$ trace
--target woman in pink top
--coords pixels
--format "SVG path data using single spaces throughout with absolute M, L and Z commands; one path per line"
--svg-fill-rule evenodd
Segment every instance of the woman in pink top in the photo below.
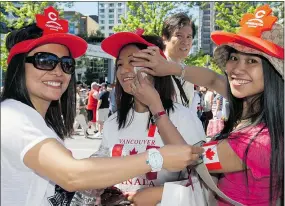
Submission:
M 240 21 L 241 30 L 236 34 L 226 32 L 216 31 L 211 34 L 212 40 L 218 45 L 213 55 L 217 63 L 225 72 L 225 76 L 220 75 L 208 69 L 192 66 L 184 67 L 175 63 L 166 61 L 160 56 L 157 48 L 151 47 L 134 54 L 135 58 L 132 65 L 146 67 L 140 72 L 145 72 L 155 76 L 174 75 L 180 76 L 186 80 L 198 85 L 202 85 L 216 91 L 229 100 L 230 114 L 224 128 L 216 138 L 218 141 L 217 148 L 221 169 L 208 170 L 213 173 L 221 173 L 218 186 L 225 194 L 244 205 L 275 205 L 279 197 L 283 206 L 284 199 L 284 121 L 284 53 L 283 42 L 284 36 L 282 26 L 277 23 L 277 17 L 271 15 L 272 11 L 267 4 L 256 9 L 255 14 L 245 14 Z M 133 92 L 136 97 L 147 100 L 143 103 L 160 111 L 161 103 L 155 90 L 139 75 L 138 81 L 133 86 Z M 168 122 L 167 116 L 163 116 L 157 123 L 159 131 L 164 137 L 168 144 L 185 143 L 179 136 L 169 131 L 174 129 Z M 136 194 L 132 199 L 138 206 L 151 191 L 145 191 Z M 228 205 L 230 204 L 218 199 L 219 205 Z

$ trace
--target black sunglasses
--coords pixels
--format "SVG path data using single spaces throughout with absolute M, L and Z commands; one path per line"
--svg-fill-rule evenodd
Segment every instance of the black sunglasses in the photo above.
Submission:
M 51 71 L 54 69 L 55 69 L 59 62 L 63 71 L 68 74 L 73 74 L 75 71 L 75 59 L 69 56 L 64 56 L 60 58 L 56 55 L 51 53 L 45 52 L 39 52 L 37 53 L 36 53 L 32 56 L 27 56 L 25 62 L 28 63 L 32 63 L 34 67 L 40 70 Z

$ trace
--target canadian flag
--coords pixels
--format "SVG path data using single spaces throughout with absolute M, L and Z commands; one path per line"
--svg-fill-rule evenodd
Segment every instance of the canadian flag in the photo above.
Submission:
M 208 169 L 209 170 L 217 170 L 222 168 L 218 157 L 217 148 L 218 141 L 210 141 L 212 142 L 205 143 L 203 146 L 204 150 L 203 157 L 203 161 L 204 163 Z

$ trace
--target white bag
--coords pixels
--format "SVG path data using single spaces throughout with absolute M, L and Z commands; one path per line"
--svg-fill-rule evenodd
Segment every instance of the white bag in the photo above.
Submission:
M 237 206 L 241 206 L 243 205 L 233 200 L 227 196 L 221 191 L 216 186 L 217 182 L 214 181 L 208 171 L 204 163 L 202 163 L 194 167 L 196 171 L 202 180 L 201 182 L 199 178 L 195 173 L 190 173 L 188 180 L 179 181 L 175 182 L 167 182 L 164 184 L 164 188 L 162 197 L 161 206 L 216 206 L 217 202 L 214 196 L 214 193 L 219 196 L 233 205 Z M 187 185 L 191 182 L 191 187 Z
M 164 185 L 163 195 L 162 197 L 161 206 L 195 206 L 199 204 L 195 202 L 198 197 L 196 199 L 195 197 L 193 189 L 191 185 L 190 186 L 186 186 L 189 181 L 187 180 L 182 180 L 184 181 L 170 182 L 166 182 Z M 193 184 L 199 184 L 201 183 L 197 182 Z

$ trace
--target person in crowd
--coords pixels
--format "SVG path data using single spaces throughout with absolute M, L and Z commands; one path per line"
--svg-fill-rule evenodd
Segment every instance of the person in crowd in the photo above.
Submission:
M 109 117 L 117 111 L 116 101 L 115 92 L 115 86 L 116 84 L 114 83 L 112 84 L 110 84 L 110 89 L 109 104 L 109 112 L 108 117 Z
M 210 90 L 212 89 L 206 88 L 205 87 L 206 91 L 204 95 L 203 102 L 203 114 L 202 112 L 201 120 L 203 123 L 204 128 L 205 132 L 206 132 L 209 122 L 213 117 L 212 108 L 213 103 L 214 95 L 213 91 Z
M 192 47 L 193 40 L 196 34 L 196 28 L 194 22 L 190 19 L 188 15 L 184 13 L 179 13 L 171 16 L 166 19 L 163 24 L 162 31 L 162 36 L 164 44 L 165 50 L 164 48 L 164 53 L 169 61 L 175 62 L 185 66 L 183 62 L 189 54 Z M 194 86 L 193 84 L 182 79 L 177 76 L 173 75 L 172 78 L 175 89 L 176 95 L 176 102 L 180 103 L 187 107 L 191 107 L 192 100 L 194 95 Z
M 153 77 L 149 75 L 145 77 L 157 90 L 162 99 L 164 107 L 159 111 L 153 112 L 153 108 L 148 107 L 132 95 L 132 88 L 131 86 L 135 79 L 136 75 L 136 70 L 131 64 L 133 58 L 132 53 L 146 48 L 150 45 L 156 45 L 163 49 L 163 44 L 162 40 L 159 36 L 144 35 L 142 30 L 138 29 L 136 33 L 128 32 L 119 32 L 105 39 L 101 45 L 103 50 L 116 58 L 115 68 L 116 76 L 116 94 L 117 112 L 108 118 L 104 125 L 103 140 L 102 138 L 101 148 L 110 148 L 110 152 L 113 157 L 138 154 L 152 148 L 159 148 L 164 145 L 164 141 L 161 137 L 160 129 L 159 125 L 156 126 L 155 122 L 157 118 L 161 118 L 156 114 L 169 115 L 170 120 L 185 139 L 185 141 L 191 145 L 205 139 L 205 134 L 201 123 L 196 115 L 192 113 L 189 109 L 180 104 L 173 102 L 174 94 L 174 88 L 170 76 L 162 77 Z M 145 188 L 151 189 L 154 186 L 158 186 L 167 181 L 176 181 L 180 173 L 163 170 L 143 174 L 134 178 L 122 182 L 115 186 L 119 189 L 126 195 L 134 194 L 138 190 Z M 153 197 L 160 200 L 161 196 L 153 189 Z M 148 205 L 147 201 L 144 205 Z M 160 52 L 163 54 L 162 50 Z
M 216 119 L 221 119 L 222 116 L 223 98 L 220 94 L 216 93 L 213 100 L 212 109 L 213 118 Z
M 91 89 L 88 94 L 88 101 L 86 107 L 88 119 L 88 127 L 91 128 L 92 124 L 95 129 L 94 128 L 94 133 L 96 133 L 98 132 L 97 127 L 97 110 L 99 90 L 100 88 L 98 84 L 99 83 L 93 82 L 91 85 Z
M 204 148 L 185 145 L 167 145 L 161 148 L 135 155 L 118 158 L 87 158 L 79 160 L 73 158 L 72 154 L 64 145 L 64 140 L 73 130 L 76 103 L 75 92 L 76 85 L 75 78 L 75 58 L 82 56 L 87 51 L 87 43 L 79 37 L 68 33 L 68 21 L 59 18 L 58 13 L 52 6 L 44 10 L 44 15 L 36 15 L 37 23 L 32 24 L 11 32 L 6 39 L 6 46 L 9 52 L 7 62 L 8 66 L 1 103 L 1 205 L 27 205 L 31 206 L 46 205 L 69 205 L 75 191 L 106 187 L 116 184 L 133 177 L 161 168 L 171 171 L 179 171 L 188 165 L 196 162 Z M 54 23 L 62 25 L 55 30 Z
M 85 104 L 83 99 L 80 94 L 81 87 L 79 86 L 77 86 L 76 89 L 76 113 L 74 125 L 74 130 L 78 129 L 79 125 L 83 131 L 85 138 L 88 138 L 89 133 L 88 132 L 88 126 L 86 122 L 85 113 Z
M 110 93 L 107 89 L 107 85 L 106 83 L 102 83 L 101 86 L 101 90 L 99 94 L 97 108 L 97 114 L 98 116 L 97 120 L 99 128 L 98 136 L 100 136 L 102 135 L 104 122 L 108 119 L 109 107 L 109 99 Z
M 193 113 L 194 111 L 195 115 L 196 113 L 199 119 L 199 114 L 198 114 L 200 106 L 201 99 L 199 93 L 199 86 L 195 85 L 194 86 L 194 94 L 193 99 L 191 105 L 191 107 L 190 107 Z
M 194 66 L 186 66 L 184 71 L 179 64 L 166 61 L 159 53 L 159 48 L 153 47 L 134 53 L 133 66 L 146 67 L 140 71 L 154 76 L 177 75 L 192 83 L 205 86 L 217 92 L 229 100 L 230 113 L 224 128 L 216 139 L 218 143 L 213 142 L 216 146 L 221 169 L 208 170 L 213 173 L 223 173 L 218 182 L 218 187 L 228 196 L 244 205 L 276 205 L 280 199 L 283 206 L 284 201 L 284 72 L 284 28 L 277 22 L 278 18 L 272 15 L 272 10 L 267 4 L 257 8 L 254 14 L 245 14 L 240 21 L 241 26 L 239 32 L 235 34 L 221 31 L 216 31 L 211 34 L 211 38 L 218 46 L 214 52 L 214 57 L 217 63 L 225 72 L 226 76 L 220 75 L 208 69 Z M 134 96 L 144 100 L 144 104 L 158 107 L 161 103 L 154 89 L 145 82 L 142 77 L 134 85 Z M 167 125 L 167 116 L 164 116 L 165 121 L 161 120 L 160 124 L 165 124 L 160 129 L 161 133 L 174 128 Z M 181 142 L 181 136 L 177 133 L 178 139 L 172 133 L 169 143 Z M 147 197 L 143 194 L 138 194 L 134 202 Z M 230 205 L 222 200 L 218 199 L 219 205 Z M 262 24 L 254 22 L 254 18 L 259 20 Z

